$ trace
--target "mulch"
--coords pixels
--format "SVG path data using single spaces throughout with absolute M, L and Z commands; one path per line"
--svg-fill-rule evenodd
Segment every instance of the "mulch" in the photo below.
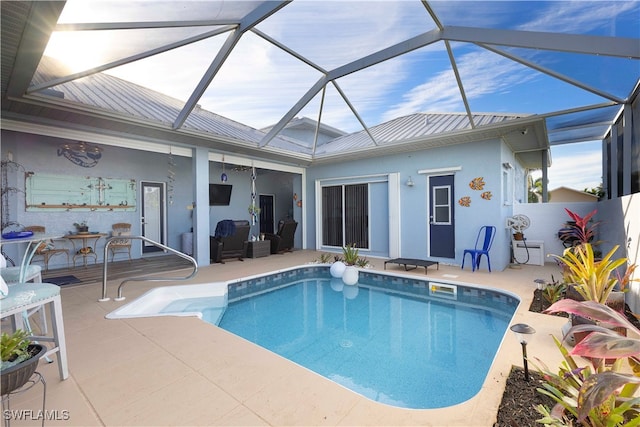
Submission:
M 514 427 L 543 425 L 535 422 L 543 416 L 534 408 L 541 403 L 551 409 L 556 404 L 553 399 L 538 392 L 536 388 L 541 387 L 543 377 L 536 371 L 529 371 L 530 380 L 526 381 L 524 375 L 524 369 L 513 366 L 507 381 L 505 389 L 498 411 L 495 427 Z M 551 305 L 544 299 L 542 291 L 536 289 L 529 311 L 536 312 L 542 312 Z M 631 311 L 628 305 L 625 306 L 625 313 L 630 322 L 640 329 L 640 320 Z M 569 317 L 564 313 L 559 313 L 558 316 Z M 573 420 L 575 427 L 582 425 Z

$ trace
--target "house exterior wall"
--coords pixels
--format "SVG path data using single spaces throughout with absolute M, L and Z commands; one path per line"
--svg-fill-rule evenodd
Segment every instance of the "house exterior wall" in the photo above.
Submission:
M 562 187 L 549 191 L 549 203 L 560 203 L 583 202 L 594 202 L 598 200 L 597 196 L 583 192 L 563 187 Z
M 492 270 L 503 270 L 510 262 L 509 236 L 504 226 L 504 218 L 512 213 L 513 198 L 522 199 L 524 195 L 516 175 L 525 173 L 511 153 L 499 139 L 465 144 L 353 161 L 312 166 L 307 169 L 307 192 L 314 195 L 316 182 L 335 184 L 361 181 L 380 182 L 380 174 L 399 174 L 400 180 L 399 196 L 400 210 L 400 257 L 427 259 L 428 237 L 428 210 L 429 198 L 427 186 L 427 176 L 434 170 L 445 168 L 460 168 L 454 172 L 455 255 L 455 259 L 440 259 L 442 263 L 461 264 L 464 248 L 473 248 L 479 228 L 483 225 L 496 225 L 497 233 L 491 253 Z M 372 251 L 360 251 L 365 256 L 389 258 L 389 250 L 377 241 L 389 236 L 389 223 L 380 218 L 389 218 L 389 204 L 383 201 L 371 207 Z M 309 199 L 306 221 L 313 224 L 320 216 L 315 200 Z M 309 227 L 307 233 L 308 247 L 324 249 L 317 239 L 315 228 Z M 480 176 L 486 184 L 483 190 L 472 190 L 469 182 Z M 503 186 L 503 162 L 510 162 L 514 168 L 507 173 L 508 186 Z M 457 202 L 464 196 L 471 198 L 470 207 L 464 207 Z M 480 198 L 483 191 L 492 191 L 491 200 Z M 412 188 L 404 185 L 410 175 L 415 184 Z M 505 197 L 503 191 L 510 192 Z
M 32 225 L 45 225 L 48 232 L 63 235 L 74 230 L 73 223 L 86 220 L 92 230 L 108 233 L 113 223 L 127 222 L 132 224 L 132 235 L 141 234 L 140 208 L 140 181 L 168 183 L 169 157 L 165 154 L 103 145 L 102 156 L 97 165 L 91 168 L 80 167 L 57 155 L 58 146 L 66 142 L 77 142 L 63 139 L 2 130 L 1 156 L 4 160 L 11 151 L 14 161 L 24 166 L 25 171 L 73 176 L 88 176 L 110 178 L 134 179 L 137 185 L 136 210 L 131 212 L 107 211 L 90 212 L 77 210 L 58 212 L 44 211 L 26 212 L 24 193 L 9 194 L 9 218 L 23 226 Z M 167 245 L 181 251 L 182 234 L 194 228 L 192 211 L 188 208 L 195 202 L 192 158 L 173 155 L 175 179 L 171 205 L 167 195 Z M 301 216 L 300 210 L 294 211 L 293 193 L 301 190 L 300 178 L 288 173 L 273 171 L 258 175 L 256 182 L 256 193 L 275 194 L 276 200 L 275 212 L 276 220 L 292 217 L 300 222 Z M 222 219 L 249 219 L 247 208 L 250 202 L 251 186 L 250 172 L 227 171 L 228 183 L 233 185 L 232 197 L 230 206 L 207 206 L 209 229 L 212 235 L 218 221 Z M 9 174 L 9 185 L 24 190 L 24 171 Z M 208 182 L 220 182 L 221 165 L 210 162 Z M 15 260 L 20 258 L 18 245 L 5 245 L 2 250 Z M 53 257 L 50 262 L 50 268 L 66 267 L 66 259 L 62 257 Z M 141 257 L 140 241 L 133 241 L 132 257 Z M 302 247 L 302 232 L 297 232 L 296 247 Z M 104 239 L 98 243 L 98 252 L 100 256 L 104 243 Z M 60 247 L 72 248 L 69 242 L 59 242 Z M 251 233 L 260 233 L 257 223 Z M 208 234 L 197 237 L 206 240 L 208 249 Z
M 603 253 L 607 253 L 616 245 L 620 246 L 614 258 L 626 257 L 628 265 L 635 264 L 639 266 L 636 270 L 632 278 L 639 281 L 631 282 L 626 298 L 627 303 L 635 314 L 640 312 L 640 223 L 640 192 L 614 199 L 603 201 L 597 204 L 598 211 L 597 219 L 603 222 L 598 227 L 602 242 L 600 247 Z
M 127 222 L 132 224 L 132 235 L 141 234 L 140 207 L 140 181 L 167 182 L 168 168 L 168 155 L 111 147 L 103 147 L 102 157 L 94 167 L 86 168 L 75 165 L 65 158 L 57 154 L 58 146 L 65 142 L 76 142 L 49 137 L 6 131 L 2 131 L 2 158 L 6 158 L 7 151 L 12 151 L 14 161 L 24 166 L 25 171 L 72 176 L 85 176 L 126 179 L 135 179 L 137 187 L 136 208 L 134 212 L 110 211 L 87 211 L 73 210 L 60 212 L 44 211 L 25 211 L 25 193 L 19 193 L 10 198 L 10 218 L 24 226 L 31 225 L 45 225 L 48 233 L 65 234 L 76 230 L 72 224 L 86 220 L 92 231 L 110 233 L 112 223 Z M 191 185 L 191 158 L 172 156 L 175 163 L 175 189 L 172 196 L 173 203 L 167 206 L 167 240 L 168 246 L 179 249 L 181 244 L 181 233 L 189 231 L 191 227 L 190 211 L 186 208 L 193 200 Z M 65 257 L 53 257 L 50 262 L 50 268 L 66 266 Z M 24 174 L 19 173 L 15 176 L 17 187 L 24 191 Z M 132 255 L 138 257 L 141 252 L 139 241 L 133 241 Z M 3 248 L 5 251 L 18 250 L 17 245 L 9 245 Z M 72 248 L 68 242 L 59 242 L 57 246 Z M 103 239 L 98 245 L 99 255 L 104 243 Z

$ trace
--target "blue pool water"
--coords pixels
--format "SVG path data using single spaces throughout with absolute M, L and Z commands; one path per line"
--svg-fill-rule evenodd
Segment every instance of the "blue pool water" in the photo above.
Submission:
M 480 390 L 519 300 L 511 295 L 488 289 L 432 283 L 421 280 L 361 272 L 357 289 L 342 285 L 341 279 L 332 279 L 326 267 L 312 267 L 229 285 L 229 303 L 219 323 L 220 327 L 270 350 L 373 400 L 400 407 L 420 409 L 445 407 L 460 403 L 472 397 Z

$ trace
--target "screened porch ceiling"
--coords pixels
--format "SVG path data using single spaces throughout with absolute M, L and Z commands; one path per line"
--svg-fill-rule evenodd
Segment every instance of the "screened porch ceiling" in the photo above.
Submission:
M 68 127 L 118 130 L 148 140 L 207 146 L 212 149 L 302 164 L 412 150 L 499 136 L 513 147 L 530 167 L 541 167 L 540 151 L 554 145 L 603 139 L 623 107 L 637 95 L 640 72 L 640 2 L 632 1 L 393 1 L 94 1 L 70 0 L 66 2 L 2 2 L 2 106 L 4 118 L 50 123 L 59 122 Z M 282 132 L 302 117 L 348 134 L 329 141 L 315 139 L 299 140 Z M 233 132 L 201 127 L 203 111 Z M 407 135 L 400 118 L 423 124 L 423 129 Z M 135 104 L 155 100 L 158 106 L 141 113 Z M 122 80 L 139 85 L 140 93 L 120 84 Z M 121 87 L 116 100 L 98 102 Z M 168 96 L 160 100 L 151 90 Z

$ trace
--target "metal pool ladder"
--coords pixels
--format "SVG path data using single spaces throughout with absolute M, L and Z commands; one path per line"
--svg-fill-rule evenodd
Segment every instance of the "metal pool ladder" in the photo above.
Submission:
M 168 277 L 140 276 L 126 279 L 120 283 L 115 301 L 121 301 L 125 299 L 122 295 L 123 286 L 128 282 L 133 281 L 153 281 L 157 282 L 166 281 L 170 281 L 187 280 L 195 276 L 198 268 L 196 260 L 192 257 L 160 243 L 147 238 L 143 236 L 127 236 L 127 239 L 132 240 L 139 240 L 144 241 L 162 249 L 166 252 L 170 252 L 180 257 L 189 261 L 193 264 L 193 271 L 187 277 Z M 104 248 L 103 267 L 102 294 L 102 298 L 98 299 L 99 303 L 111 300 L 107 295 L 108 249 L 112 240 L 121 240 L 122 236 L 108 237 Z

